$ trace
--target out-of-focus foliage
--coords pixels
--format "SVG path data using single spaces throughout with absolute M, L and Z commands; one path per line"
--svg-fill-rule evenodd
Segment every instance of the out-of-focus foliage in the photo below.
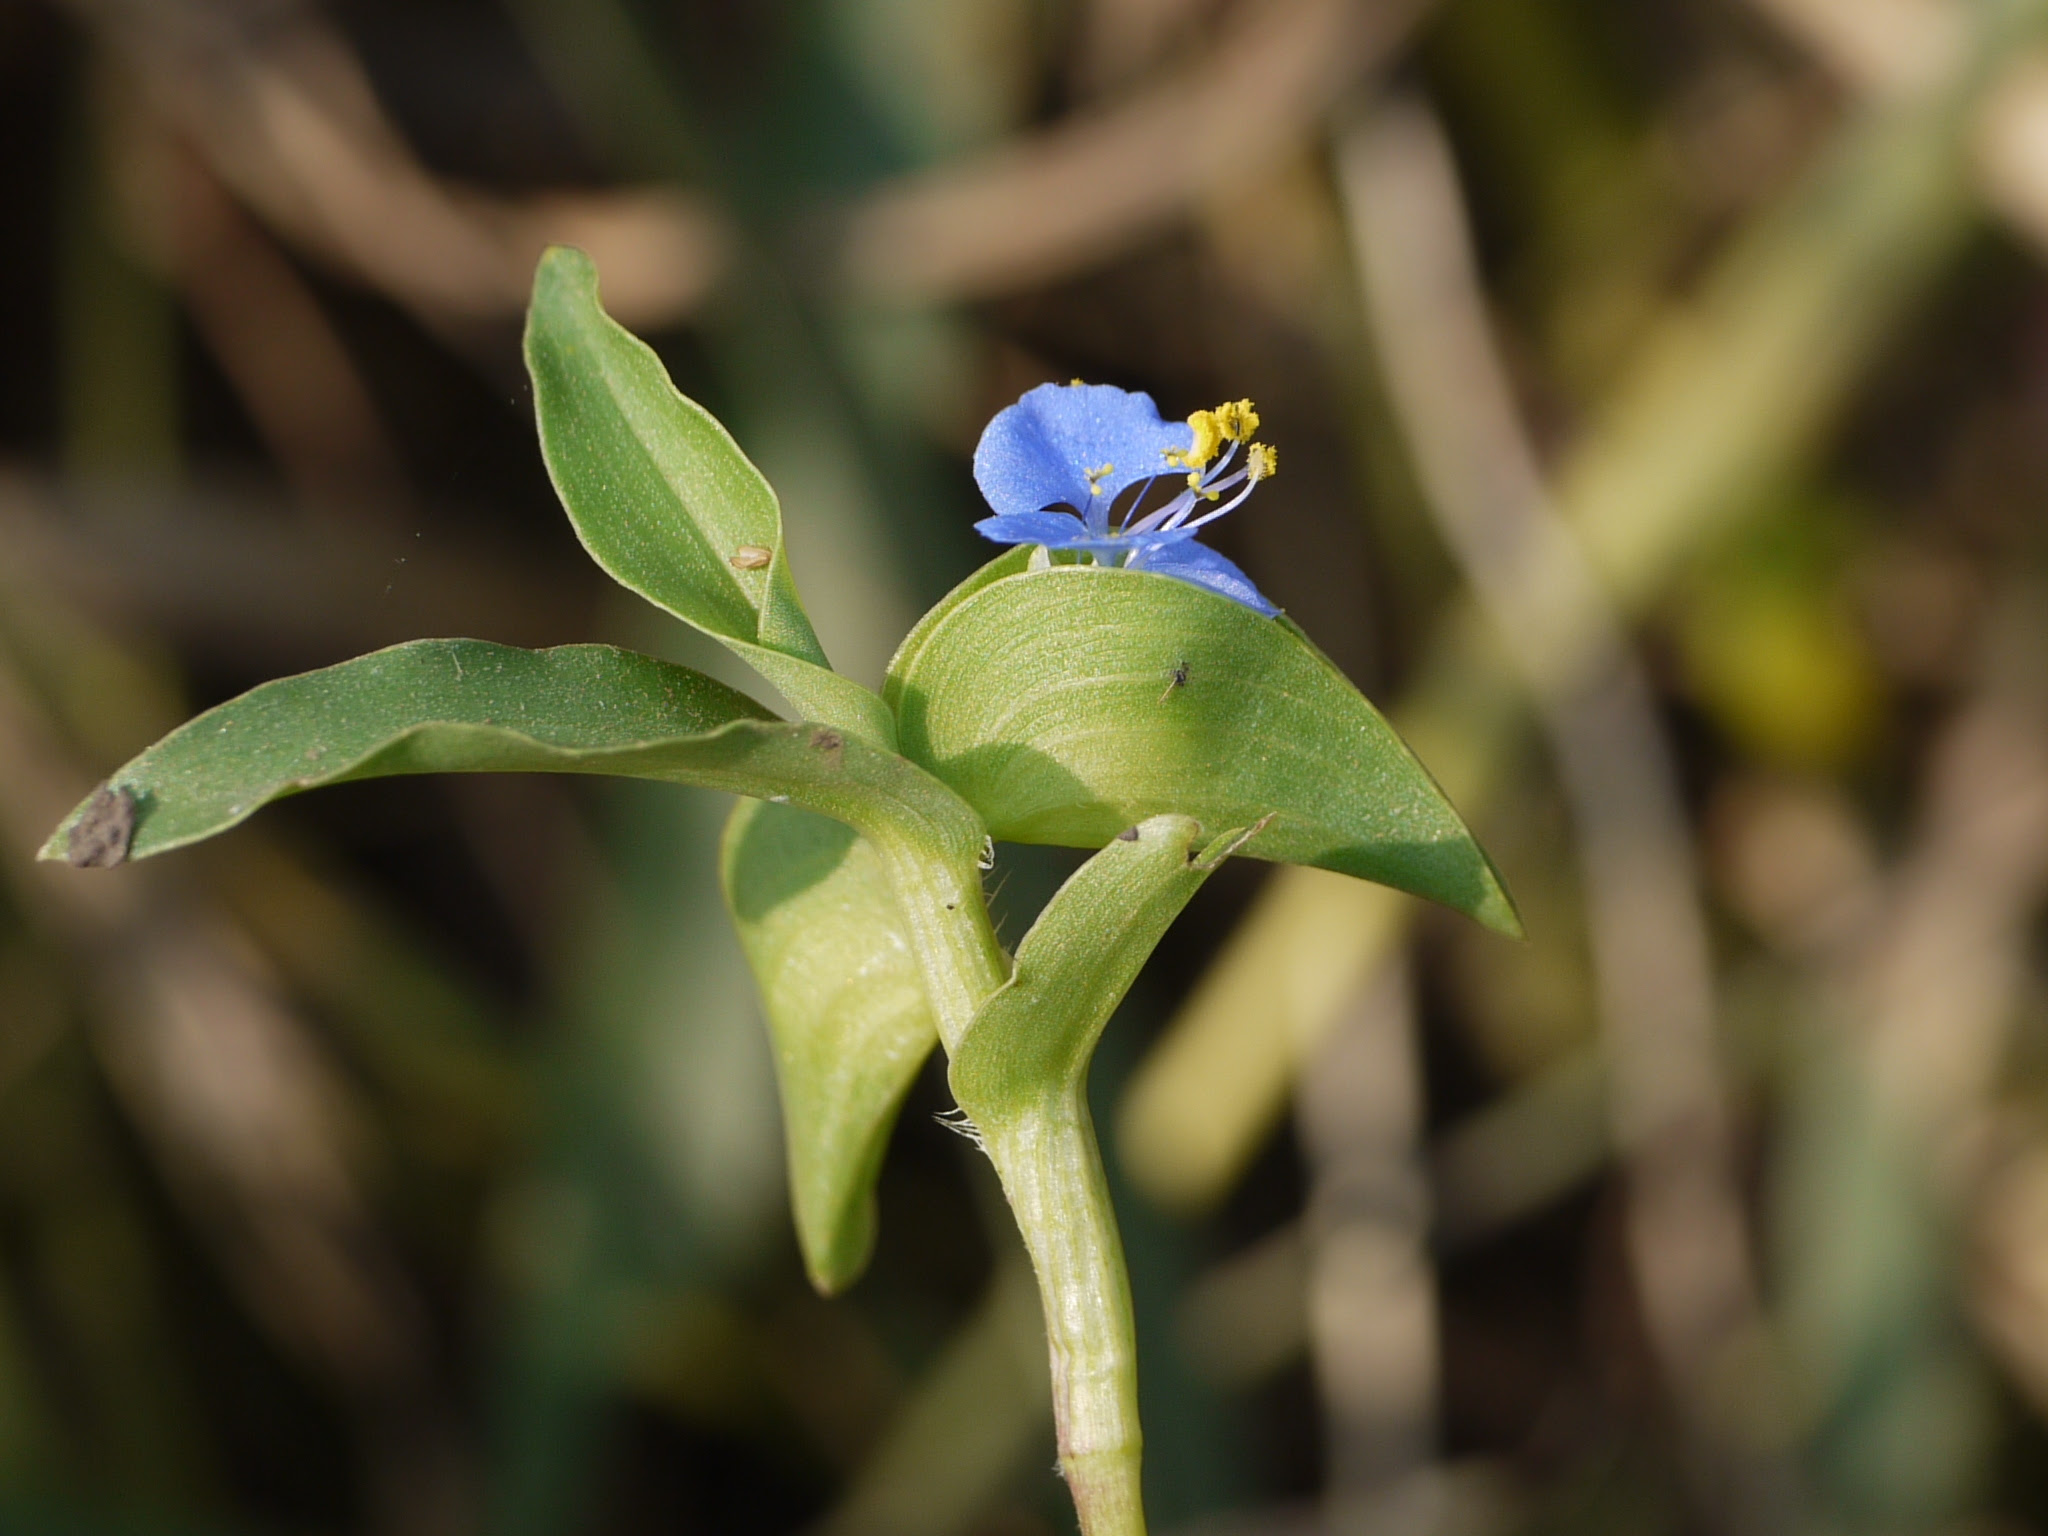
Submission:
M 605 593 L 554 502 L 524 391 L 518 319 L 546 241 L 590 250 L 609 305 L 725 423 L 774 487 L 817 635 L 838 666 L 874 686 L 914 616 L 988 556 L 966 459 L 984 421 L 1031 384 L 1077 376 L 1151 391 L 1169 414 L 1253 396 L 1286 469 L 1216 540 L 1388 713 L 1500 860 L 1531 935 L 1519 946 L 1338 877 L 1226 867 L 1199 896 L 1109 1029 L 1095 1083 L 1138 1295 L 1150 1502 L 1165 1529 L 1955 1531 L 2048 1526 L 2048 1057 L 2039 917 L 2047 871 L 2048 186 L 2027 146 L 2047 104 L 2035 7 L 1996 0 L 776 0 L 0 1 L 0 1174 L 0 1525 L 63 1532 L 1061 1531 L 1039 1323 L 985 1163 L 933 1119 L 951 1100 L 928 1068 L 881 1171 L 873 1268 L 833 1302 L 810 1291 L 791 1231 L 768 1038 L 717 889 L 722 800 L 702 791 L 536 779 L 370 783 L 291 803 L 213 845 L 112 874 L 34 867 L 33 847 L 97 779 L 181 718 L 259 681 L 428 633 L 530 646 L 601 638 L 747 682 L 709 641 Z M 989 880 L 1013 942 L 1072 861 L 1005 847 Z

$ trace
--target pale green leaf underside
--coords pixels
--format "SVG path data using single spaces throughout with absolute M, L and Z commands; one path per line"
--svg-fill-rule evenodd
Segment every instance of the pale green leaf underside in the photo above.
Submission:
M 1162 814 L 1111 840 L 1059 888 L 1019 947 L 1012 977 L 978 1012 L 950 1062 L 949 1080 L 961 1105 L 978 1125 L 994 1127 L 1078 1086 L 1104 1027 L 1164 933 L 1242 833 L 1232 831 L 1203 847 L 1203 828 L 1191 817 Z
M 769 484 L 713 415 L 677 391 L 656 354 L 602 311 L 594 263 L 581 251 L 558 246 L 545 253 L 537 270 L 525 341 L 543 456 L 572 524 L 593 559 L 622 585 L 728 645 L 768 678 L 803 716 L 843 727 L 882 747 L 890 744 L 890 717 L 872 693 L 831 671 L 797 594 L 784 551 L 779 504 Z M 768 552 L 767 564 L 752 569 L 750 550 Z
M 1497 874 L 1450 804 L 1377 710 L 1294 628 L 1183 582 L 1146 573 L 1092 566 L 1054 566 L 964 587 L 908 640 L 892 665 L 886 696 L 897 713 L 900 750 L 958 791 L 1000 840 L 1096 847 L 1147 816 L 1181 812 L 1215 830 L 1275 818 L 1244 852 L 1264 859 L 1313 865 L 1387 884 L 1444 903 L 1504 932 L 1519 933 L 1519 923 Z
M 844 825 L 791 807 L 745 800 L 732 812 L 722 852 L 722 874 L 729 908 L 758 983 L 776 1058 L 796 1225 L 807 1270 L 820 1292 L 836 1294 L 859 1276 L 872 1250 L 876 1231 L 875 1184 L 901 1099 L 938 1038 L 919 969 L 882 860 L 872 846 Z
M 970 810 L 914 766 L 825 727 L 780 722 L 743 695 L 687 668 L 607 646 L 581 645 L 534 652 L 473 640 L 429 640 L 400 645 L 317 671 L 265 684 L 192 720 L 116 771 L 108 782 L 134 796 L 137 813 L 130 858 L 169 851 L 228 829 L 271 801 L 322 785 L 394 774 L 527 771 L 608 774 L 686 783 L 758 797 L 778 795 L 856 825 L 915 839 L 952 863 L 971 860 L 982 833 Z M 62 860 L 83 805 L 54 834 L 40 856 Z

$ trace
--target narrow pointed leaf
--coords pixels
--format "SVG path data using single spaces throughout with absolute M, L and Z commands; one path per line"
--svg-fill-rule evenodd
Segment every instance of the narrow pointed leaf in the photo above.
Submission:
M 1059 888 L 1019 947 L 1012 978 L 983 1005 L 951 1059 L 948 1078 L 962 1107 L 984 1130 L 1003 1124 L 1079 1086 L 1104 1027 L 1171 923 L 1213 871 L 1247 836 L 1242 830 L 1226 833 L 1204 848 L 1202 827 L 1189 816 L 1161 815 L 1139 824 L 1111 840 Z
M 868 689 L 832 672 L 798 597 L 784 549 L 779 503 L 768 483 L 713 415 L 677 391 L 655 352 L 602 311 L 594 263 L 582 251 L 556 246 L 542 255 L 524 337 L 544 460 L 577 534 L 593 558 L 619 583 L 724 643 L 761 672 L 804 716 L 841 727 L 883 748 L 892 745 L 888 712 Z
M 161 853 L 229 829 L 271 801 L 328 783 L 420 772 L 515 771 L 597 773 L 689 783 L 759 797 L 778 795 L 875 832 L 908 851 L 901 864 L 971 871 L 983 834 L 971 811 L 921 770 L 824 726 L 779 722 L 747 697 L 687 668 L 610 647 L 583 644 L 536 652 L 472 640 L 413 641 L 324 669 L 265 684 L 188 722 L 111 775 L 111 792 L 133 806 L 131 858 Z M 108 798 L 100 795 L 76 809 L 41 851 L 44 859 L 73 858 L 72 828 Z M 957 899 L 955 872 L 925 898 L 929 905 Z
M 1137 821 L 1163 812 L 1191 815 L 1212 829 L 1274 819 L 1244 850 L 1254 857 L 1330 868 L 1437 900 L 1504 932 L 1520 932 L 1511 903 L 1494 869 L 1445 797 L 1377 710 L 1295 627 L 1168 577 L 1104 567 L 1055 565 L 978 584 L 913 633 L 892 664 L 886 695 L 897 714 L 901 750 L 958 791 L 1001 840 L 1096 847 Z
M 795 1222 L 807 1271 L 819 1291 L 833 1295 L 850 1285 L 867 1265 L 877 1230 L 875 1183 L 902 1098 L 938 1038 L 917 962 L 883 862 L 872 845 L 842 824 L 785 805 L 743 800 L 729 820 L 721 856 L 727 904 L 758 983 L 776 1058 Z

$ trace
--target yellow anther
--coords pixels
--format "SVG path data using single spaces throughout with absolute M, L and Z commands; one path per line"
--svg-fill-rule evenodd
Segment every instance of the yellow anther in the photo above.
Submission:
M 1271 446 L 1261 443 L 1253 443 L 1248 447 L 1246 468 L 1249 482 L 1255 484 L 1277 473 L 1277 450 Z
M 1101 480 L 1113 472 L 1115 465 L 1107 463 L 1096 469 L 1084 469 L 1084 473 L 1089 481 L 1091 497 L 1102 495 Z
M 1168 451 L 1165 456 L 1169 463 L 1200 471 L 1213 460 L 1226 442 L 1247 442 L 1257 430 L 1260 418 L 1251 400 L 1242 399 L 1234 402 L 1226 402 L 1211 410 L 1197 411 L 1187 418 L 1194 440 L 1188 451 Z
M 1186 451 L 1169 451 L 1165 456 L 1168 462 L 1198 471 L 1213 459 L 1225 438 L 1215 412 L 1203 410 L 1194 413 L 1186 420 L 1193 434 L 1193 445 Z
M 1069 387 L 1084 387 L 1084 380 L 1078 376 L 1070 379 L 1069 383 Z
M 1258 429 L 1260 418 L 1250 398 L 1222 404 L 1212 413 L 1222 436 L 1228 440 L 1240 442 L 1248 441 Z

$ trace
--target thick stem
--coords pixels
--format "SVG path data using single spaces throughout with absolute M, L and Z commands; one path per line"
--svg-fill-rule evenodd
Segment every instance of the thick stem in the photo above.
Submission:
M 957 1048 L 977 1010 L 1009 977 L 1010 966 L 991 925 L 978 874 L 932 858 L 927 848 L 885 824 L 860 828 L 882 854 L 925 981 L 941 1040 L 949 1055 Z
M 1060 1459 L 1084 1536 L 1144 1536 L 1135 1335 L 1128 1279 L 1113 1206 L 1085 1098 L 1086 1055 L 1136 968 L 1111 965 L 1089 978 L 1101 985 L 1060 989 L 1046 1004 L 1052 1014 L 1075 1013 L 1070 1020 L 1039 1019 L 1079 1049 L 1053 1053 L 1044 1064 L 1051 1079 L 1015 1098 L 1005 1086 L 983 1097 L 980 1073 L 959 1074 L 972 1030 L 985 1028 L 1014 1045 L 1025 1020 L 984 1016 L 984 1007 L 1012 978 L 1009 962 L 996 941 L 973 867 L 933 856 L 928 842 L 884 824 L 869 834 L 889 864 L 897 898 L 924 974 L 942 1042 L 955 1064 L 954 1089 L 983 1138 L 1032 1259 L 1045 1318 Z M 1189 822 L 1170 849 L 1170 874 L 1187 884 Z M 1162 929 L 1200 880 L 1199 874 L 1156 915 Z M 1157 839 L 1142 852 L 1156 861 Z
M 1138 1412 L 1134 1324 L 1127 1272 L 1110 1194 L 1081 1086 L 1054 1092 L 1029 1111 L 978 1126 L 1021 1230 L 1035 1269 L 1044 1308 L 1060 1458 L 1084 1536 L 1143 1536 L 1145 1529 L 1140 1486 L 1141 1433 Z

